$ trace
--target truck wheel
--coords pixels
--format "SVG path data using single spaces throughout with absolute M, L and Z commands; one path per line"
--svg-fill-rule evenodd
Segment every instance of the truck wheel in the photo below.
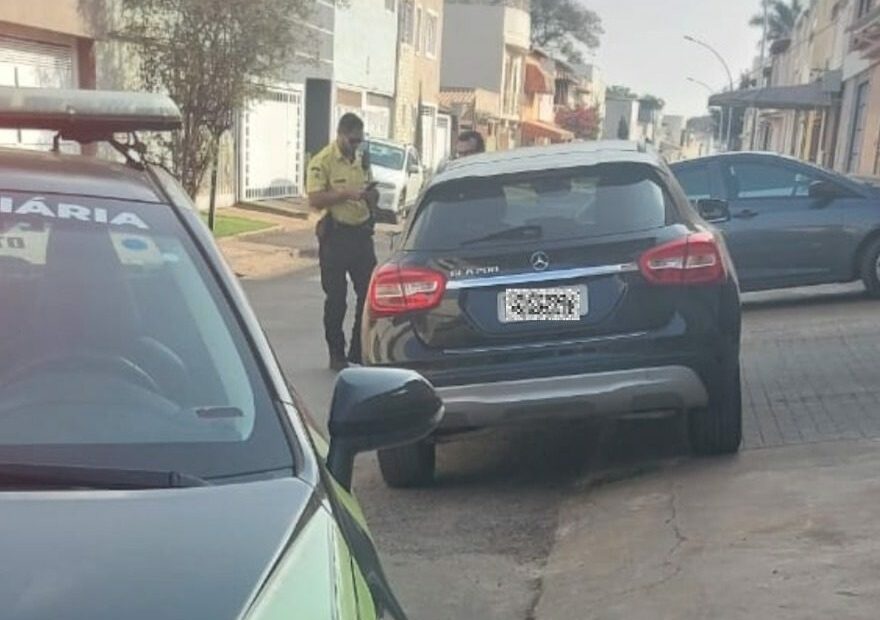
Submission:
M 426 486 L 432 483 L 434 479 L 436 464 L 436 444 L 426 440 L 417 443 L 378 451 L 378 459 L 381 473 L 384 481 L 390 488 L 410 488 Z
M 875 298 L 880 298 L 880 238 L 869 245 L 865 252 L 861 267 L 861 277 L 867 290 L 869 296 Z
M 738 451 L 742 440 L 742 406 L 740 366 L 738 356 L 730 355 L 731 359 L 722 364 L 722 369 L 715 386 L 710 386 L 708 407 L 690 411 L 688 417 L 689 435 L 692 448 L 697 454 L 706 455 L 730 454 Z

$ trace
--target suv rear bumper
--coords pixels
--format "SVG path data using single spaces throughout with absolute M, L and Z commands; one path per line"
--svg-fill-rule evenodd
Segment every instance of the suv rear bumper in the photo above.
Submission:
M 647 368 L 466 385 L 459 385 L 436 388 L 444 402 L 446 411 L 441 428 L 469 428 L 491 426 L 541 419 L 573 419 L 601 416 L 623 415 L 668 410 L 685 410 L 705 406 L 708 401 L 708 394 L 703 382 L 693 369 L 683 366 L 672 365 Z

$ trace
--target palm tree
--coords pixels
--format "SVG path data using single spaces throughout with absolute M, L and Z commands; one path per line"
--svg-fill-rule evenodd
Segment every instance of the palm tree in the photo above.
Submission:
M 803 10 L 800 0 L 762 0 L 767 3 L 768 11 L 768 41 L 774 41 L 790 37 L 794 29 L 797 19 Z M 754 27 L 764 27 L 764 16 L 762 11 L 751 18 L 749 24 Z

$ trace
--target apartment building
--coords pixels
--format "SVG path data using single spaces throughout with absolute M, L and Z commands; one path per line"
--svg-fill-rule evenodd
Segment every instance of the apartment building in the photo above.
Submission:
M 451 125 L 449 116 L 443 113 L 440 104 L 440 66 L 442 54 L 442 27 L 444 16 L 444 4 L 442 0 L 399 0 L 398 33 L 395 106 L 393 119 L 392 136 L 398 142 L 415 144 L 420 152 L 423 164 L 431 169 L 448 156 L 451 146 Z
M 484 128 L 488 148 L 502 150 L 516 147 L 519 141 L 520 115 L 526 59 L 530 48 L 531 24 L 527 1 L 500 3 L 491 0 L 447 0 L 444 10 L 441 64 L 441 90 L 456 94 L 455 98 L 460 100 L 468 93 L 476 106 L 479 92 L 495 94 L 499 100 L 497 108 L 487 111 L 489 117 L 476 122 Z M 480 95 L 480 99 L 485 103 L 490 97 Z
M 813 0 L 798 18 L 791 37 L 773 42 L 766 65 L 753 72 L 758 87 L 712 96 L 709 105 L 732 105 L 757 109 L 757 114 L 747 114 L 742 142 L 752 148 L 787 154 L 846 173 L 863 176 L 880 176 L 880 0 Z

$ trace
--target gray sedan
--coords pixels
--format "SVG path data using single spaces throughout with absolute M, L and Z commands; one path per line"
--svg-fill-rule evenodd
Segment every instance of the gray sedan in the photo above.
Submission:
M 880 297 L 880 189 L 789 157 L 766 153 L 729 153 L 672 164 L 672 169 L 689 198 L 706 220 L 716 225 L 724 234 L 743 289 L 749 291 L 862 280 L 871 296 Z

